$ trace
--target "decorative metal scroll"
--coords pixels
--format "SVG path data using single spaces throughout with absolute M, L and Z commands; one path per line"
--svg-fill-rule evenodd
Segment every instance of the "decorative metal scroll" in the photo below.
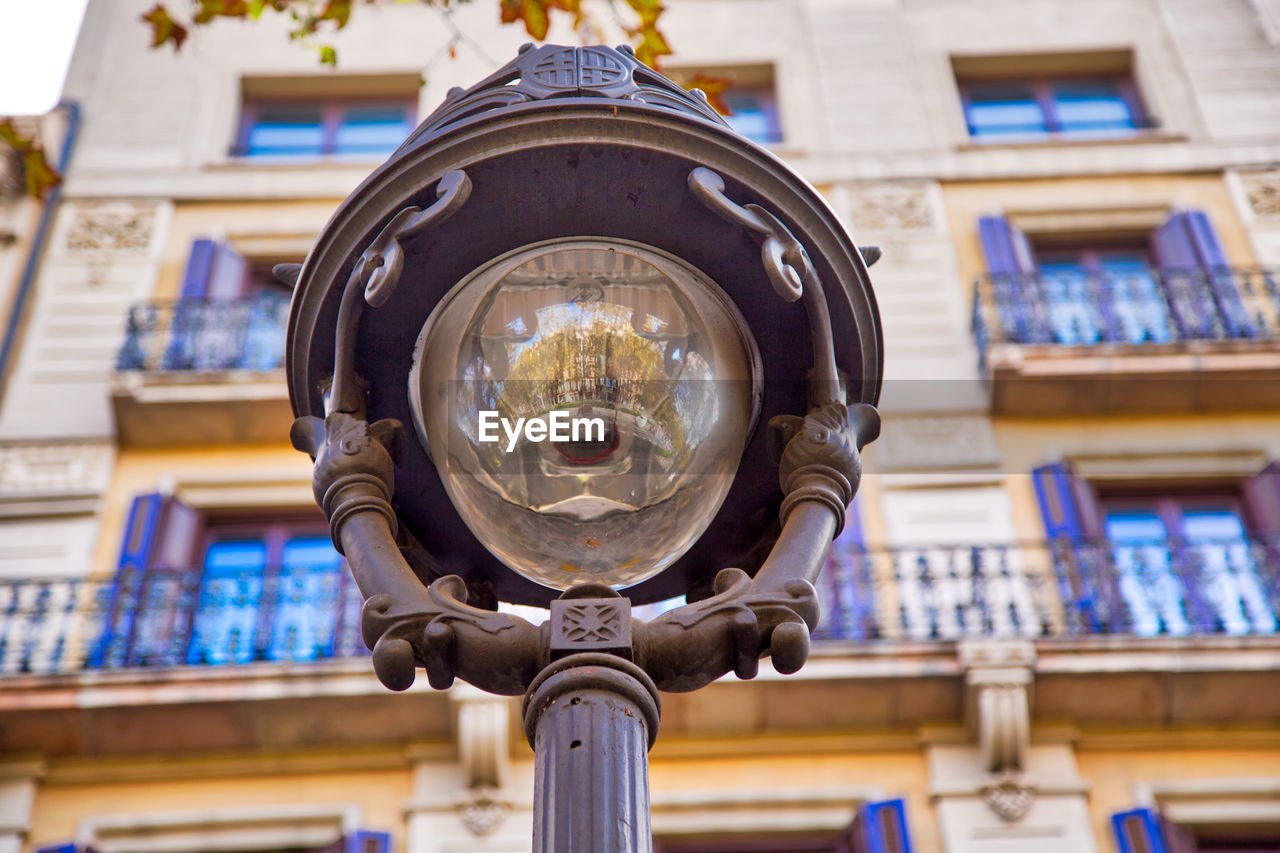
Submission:
M 357 328 L 366 303 L 375 308 L 383 305 L 395 291 L 402 273 L 405 253 L 403 243 L 423 234 L 432 226 L 447 220 L 463 206 L 471 194 L 470 178 L 461 169 L 444 173 L 436 187 L 437 201 L 424 210 L 413 205 L 400 210 L 387 224 L 355 263 L 343 292 L 337 324 L 334 373 L 330 410 L 351 413 L 363 411 L 363 403 L 355 376 L 354 365 Z
M 810 391 L 811 403 L 817 406 L 830 402 L 844 402 L 845 398 L 835 360 L 830 317 L 822 284 L 805 249 L 779 219 L 757 204 L 738 205 L 724 194 L 725 182 L 719 174 L 705 167 L 697 167 L 688 175 L 688 184 L 692 192 L 704 205 L 727 221 L 744 229 L 760 244 L 763 267 L 776 293 L 787 302 L 794 302 L 803 298 L 809 322 L 814 362 Z

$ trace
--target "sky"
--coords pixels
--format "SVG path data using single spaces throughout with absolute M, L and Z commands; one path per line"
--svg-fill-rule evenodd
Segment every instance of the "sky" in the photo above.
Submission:
M 0 116 L 44 114 L 57 104 L 87 0 L 0 0 Z

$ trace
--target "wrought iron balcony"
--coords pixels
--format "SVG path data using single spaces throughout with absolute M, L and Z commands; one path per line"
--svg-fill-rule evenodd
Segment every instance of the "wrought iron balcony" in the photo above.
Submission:
M 289 302 L 284 294 L 266 293 L 254 297 L 230 300 L 183 300 L 167 302 L 150 301 L 134 306 L 128 316 L 125 342 L 118 356 L 117 369 L 121 371 L 184 371 L 273 370 L 282 367 Z
M 978 279 L 974 289 L 973 328 L 982 352 L 995 343 L 1075 345 L 1124 344 L 1136 345 L 1199 341 L 1268 339 L 1280 337 L 1280 270 L 1219 267 L 1145 268 L 1118 271 L 1049 271 L 1020 274 L 989 274 Z
M 833 640 L 955 640 L 970 637 L 1050 638 L 1100 634 L 1141 636 L 1277 634 L 1280 611 L 1280 541 L 1242 540 L 1225 541 L 1125 543 L 1069 541 L 1047 543 L 903 547 L 869 550 L 846 548 L 831 558 L 822 578 L 823 618 L 815 638 Z
M 1045 415 L 1068 413 L 1155 412 L 1273 408 L 1279 405 L 1280 355 L 1273 343 L 1280 338 L 1280 269 L 1215 267 L 1135 267 L 1124 270 L 1058 270 L 1021 274 L 989 274 L 976 280 L 971 319 L 984 376 L 992 383 L 992 409 L 999 413 Z
M 274 442 L 287 433 L 292 416 L 284 383 L 274 372 L 282 368 L 289 305 L 286 294 L 266 293 L 251 298 L 218 301 L 188 300 L 140 303 L 128 312 L 126 340 L 119 353 L 112 383 L 112 401 L 118 437 L 123 446 Z
M 210 666 L 271 662 L 304 662 L 366 653 L 359 637 L 360 598 L 344 569 L 335 571 L 226 573 L 202 577 L 200 570 L 125 572 L 113 581 L 62 578 L 0 581 L 0 675 L 57 673 L 139 667 Z
M 1278 635 L 1280 629 L 1280 538 L 1204 542 L 1070 542 L 862 549 L 838 545 L 820 581 L 823 617 L 814 639 L 822 641 L 949 641 L 975 637 L 1051 639 L 1101 635 L 1152 637 Z M 116 580 L 40 579 L 0 581 L 0 675 L 45 674 L 144 667 L 221 666 L 267 662 L 298 663 L 366 654 L 358 630 L 361 600 L 344 571 L 202 575 L 193 571 L 126 572 Z

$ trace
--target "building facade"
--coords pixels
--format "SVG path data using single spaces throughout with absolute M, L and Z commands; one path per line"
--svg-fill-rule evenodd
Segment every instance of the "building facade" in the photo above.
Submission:
M 861 244 L 884 249 L 872 272 L 886 338 L 883 436 L 866 452 L 867 474 L 823 579 L 824 619 L 806 668 L 663 697 L 663 723 L 650 765 L 656 847 L 667 853 L 806 850 L 1098 853 L 1280 851 L 1280 125 L 1280 2 L 1256 0 L 674 0 L 663 19 L 675 76 L 727 76 L 735 123 L 815 184 Z M 356 630 L 360 602 L 310 495 L 310 461 L 292 449 L 282 364 L 289 292 L 269 274 L 274 263 L 301 261 L 336 206 L 454 86 L 475 83 L 513 55 L 524 38 L 482 0 L 445 16 L 418 4 L 362 5 L 336 39 L 336 71 L 288 40 L 286 21 L 223 22 L 198 32 L 179 53 L 145 49 L 144 0 L 91 0 L 65 90 L 83 118 L 25 307 L 5 293 L 21 322 L 0 398 L 0 852 L 192 853 L 345 848 L 349 853 L 524 850 L 531 832 L 532 756 L 520 730 L 518 703 L 462 687 L 391 694 L 378 685 Z

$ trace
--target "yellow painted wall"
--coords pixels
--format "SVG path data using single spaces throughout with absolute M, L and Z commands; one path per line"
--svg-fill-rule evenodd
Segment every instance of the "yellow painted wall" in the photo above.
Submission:
M 29 850 L 75 838 L 79 822 L 86 817 L 107 815 L 120 816 L 196 810 L 227 810 L 306 805 L 357 805 L 361 811 L 362 829 L 392 832 L 394 849 L 403 850 L 405 837 L 402 807 L 411 794 L 411 775 L 408 767 L 397 770 L 359 771 L 221 778 L 200 778 L 193 765 L 193 777 L 152 781 L 132 781 L 126 777 L 114 781 L 85 784 L 49 784 L 39 787 L 33 807 Z
M 1089 802 L 1094 828 L 1103 853 L 1110 853 L 1115 850 L 1110 820 L 1112 813 L 1142 805 L 1135 800 L 1135 787 L 1161 781 L 1239 780 L 1253 778 L 1274 780 L 1280 773 L 1280 748 L 1180 749 L 1166 745 L 1158 749 L 1113 751 L 1078 748 L 1076 754 L 1077 765 L 1081 776 L 1091 783 Z
M 650 767 L 651 788 L 655 791 L 719 791 L 735 789 L 813 790 L 828 787 L 853 787 L 864 785 L 881 789 L 886 797 L 906 797 L 909 828 L 916 850 L 940 850 L 938 828 L 927 793 L 928 781 L 927 768 L 922 754 L 915 752 L 840 753 L 713 758 L 652 760 Z

